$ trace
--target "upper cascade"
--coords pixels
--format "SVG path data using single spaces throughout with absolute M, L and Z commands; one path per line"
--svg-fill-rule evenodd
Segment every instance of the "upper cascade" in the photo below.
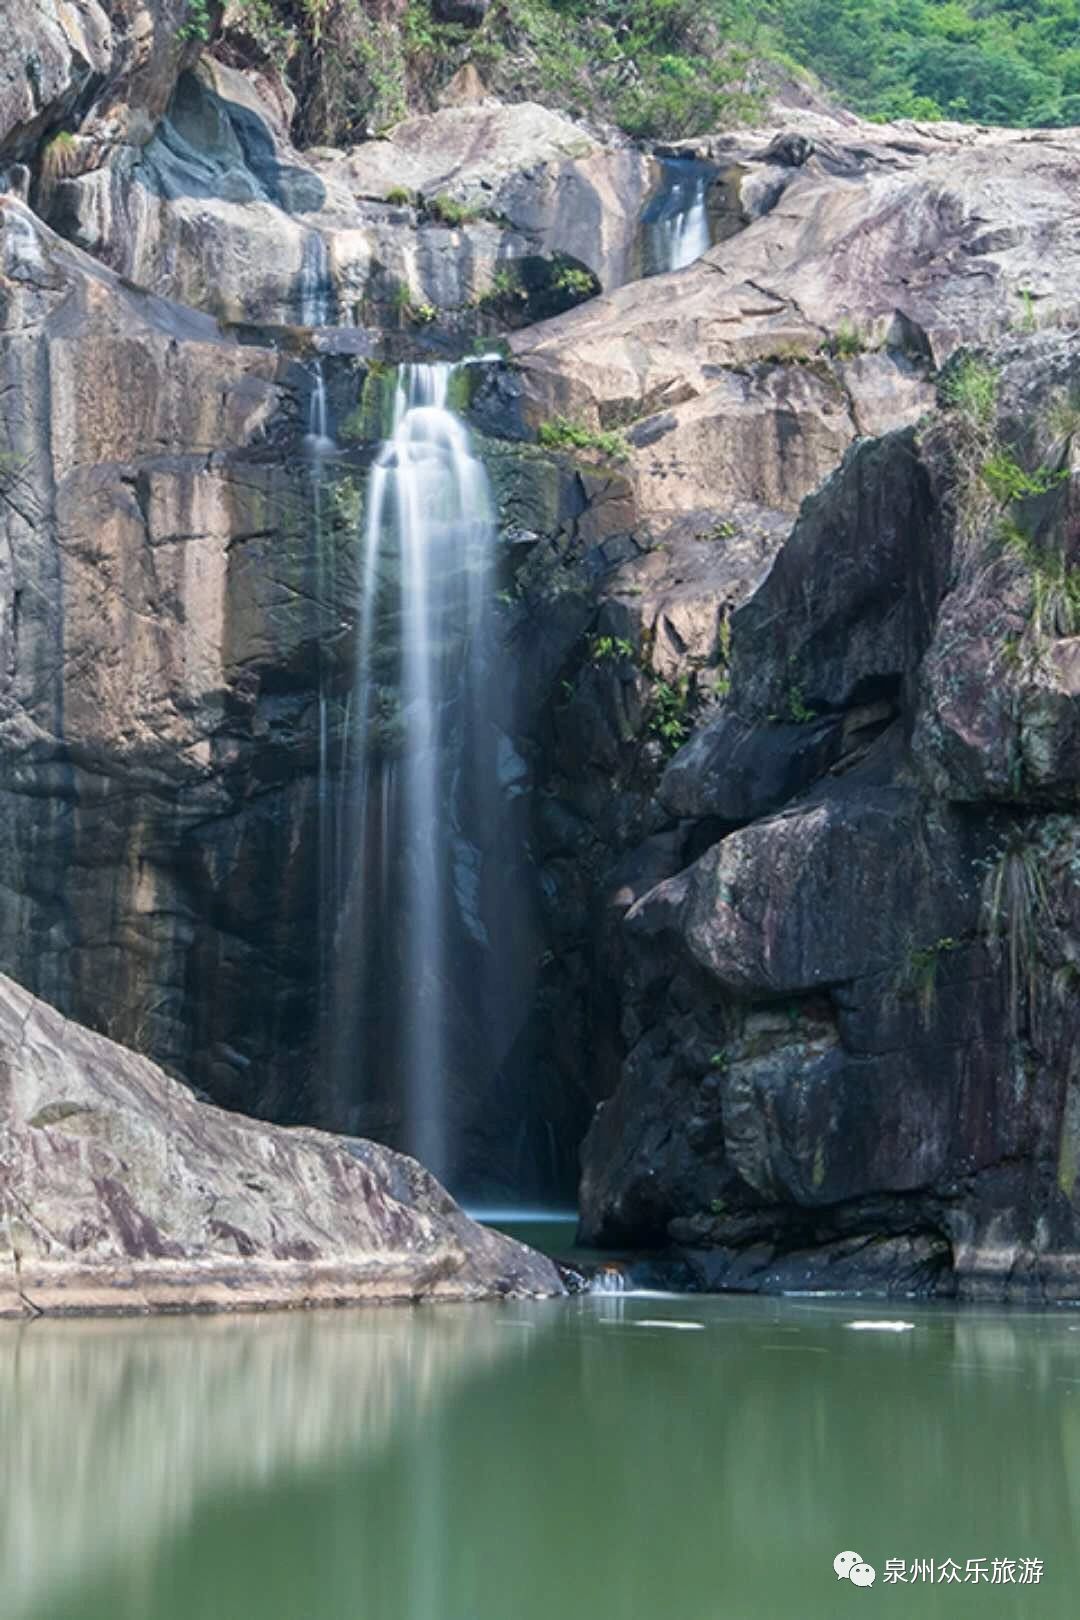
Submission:
M 709 183 L 713 172 L 708 165 L 689 159 L 666 159 L 662 161 L 663 177 L 660 191 L 644 214 L 644 274 L 649 275 L 682 269 L 698 260 L 712 244 L 707 200 Z

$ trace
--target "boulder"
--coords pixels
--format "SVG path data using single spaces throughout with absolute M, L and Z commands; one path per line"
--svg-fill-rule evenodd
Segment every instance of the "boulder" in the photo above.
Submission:
M 742 996 L 804 994 L 893 966 L 901 954 L 901 931 L 908 929 L 915 939 L 958 937 L 975 929 L 978 894 L 971 882 L 971 864 L 980 850 L 966 848 L 964 823 L 924 823 L 917 795 L 911 788 L 873 779 L 890 773 L 874 758 L 784 812 L 760 819 L 723 837 L 691 866 L 638 901 L 628 914 L 626 927 L 647 935 L 663 934 L 718 986 Z M 873 752 L 882 755 L 896 746 L 888 737 Z M 882 844 L 895 852 L 886 863 L 879 857 Z M 845 917 L 859 918 L 858 929 L 840 924 Z
M 658 788 L 658 797 L 664 808 L 677 818 L 699 820 L 712 817 L 723 822 L 738 823 L 752 821 L 777 809 L 822 776 L 840 755 L 843 736 L 843 721 L 837 716 L 803 725 L 787 724 L 755 725 L 730 712 L 722 712 L 702 727 L 668 764 Z
M 904 671 L 913 666 L 930 637 L 932 619 L 947 569 L 947 548 L 936 545 L 938 521 L 927 470 L 916 454 L 914 433 L 907 429 L 879 440 L 862 441 L 851 449 L 821 491 L 808 498 L 766 578 L 733 615 L 731 630 L 732 702 L 744 715 L 762 719 L 805 719 L 896 694 Z
M 187 15 L 187 0 L 85 0 L 75 7 L 60 0 L 10 0 L 5 9 L 5 48 L 0 70 L 0 159 L 30 157 L 43 136 L 57 130 L 83 129 L 104 149 L 117 142 L 146 140 L 166 106 L 178 71 L 198 47 L 193 43 L 178 43 L 178 34 Z
M 468 1219 L 433 1178 L 415 1162 L 367 1142 L 273 1127 L 204 1104 L 150 1061 L 76 1025 L 8 979 L 0 981 L 0 1315 L 18 1315 L 257 1309 L 404 1300 L 477 1299 L 559 1294 L 563 1288 L 553 1263 Z
M 483 21 L 488 9 L 488 0 L 433 0 L 433 14 L 437 22 L 460 24 L 469 27 L 478 27 Z
M 660 164 L 632 144 L 618 139 L 604 141 L 565 115 L 528 101 L 510 105 L 476 99 L 475 86 L 466 103 L 404 120 L 381 138 L 340 153 L 312 157 L 328 184 L 346 188 L 359 203 L 405 189 L 429 200 L 445 196 L 464 207 L 497 217 L 530 243 L 533 252 L 564 255 L 593 271 L 605 289 L 620 286 L 639 271 L 639 218 L 660 177 Z

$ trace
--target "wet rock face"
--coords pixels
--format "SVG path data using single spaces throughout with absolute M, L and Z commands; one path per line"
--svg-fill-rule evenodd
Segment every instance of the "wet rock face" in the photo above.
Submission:
M 670 1243 L 706 1287 L 833 1287 L 1020 1298 L 1078 1297 L 1076 963 L 1080 958 L 1080 820 L 1074 815 L 1080 759 L 1071 741 L 1074 620 L 1060 593 L 1053 614 L 1037 612 L 1053 581 L 1072 578 L 1075 485 L 1068 449 L 1057 442 L 1050 486 L 1010 521 L 1030 527 L 1002 554 L 1002 512 L 984 507 L 976 535 L 964 503 L 976 498 L 945 423 L 918 441 L 904 433 L 856 448 L 803 512 L 768 573 L 731 615 L 730 688 L 725 705 L 667 765 L 657 798 L 696 860 L 680 863 L 650 889 L 626 895 L 619 998 L 626 1053 L 617 1090 L 598 1109 L 583 1150 L 582 1236 L 593 1243 Z M 1048 337 L 1008 351 L 1001 372 L 1003 434 L 1016 426 L 1016 399 L 1052 391 L 1073 368 L 1063 342 Z
M 314 925 L 317 773 L 316 679 L 320 646 L 334 646 L 339 622 L 312 584 L 320 577 L 307 466 L 298 452 L 310 382 L 308 371 L 287 356 L 225 340 L 210 320 L 134 293 L 46 232 L 17 204 L 0 205 L 0 260 L 5 317 L 0 368 L 10 401 L 0 466 L 0 528 L 3 532 L 0 713 L 3 796 L 0 873 L 12 900 L 0 922 L 0 961 L 65 1011 L 146 1051 L 231 1104 L 281 1116 L 301 1106 L 314 1003 L 306 936 Z M 323 577 L 342 564 L 328 532 Z
M 554 1264 L 469 1220 L 433 1178 L 413 1161 L 367 1142 L 269 1126 L 205 1105 L 147 1060 L 70 1022 L 8 979 L 0 983 L 0 1315 L 259 1309 L 382 1301 L 532 1297 L 563 1292 Z

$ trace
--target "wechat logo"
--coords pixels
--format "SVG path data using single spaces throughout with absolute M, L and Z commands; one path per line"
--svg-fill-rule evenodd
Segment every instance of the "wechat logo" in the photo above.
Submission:
M 874 1583 L 876 1573 L 872 1565 L 865 1562 L 857 1552 L 847 1551 L 837 1554 L 833 1561 L 833 1567 L 838 1579 L 849 1579 L 854 1586 L 869 1587 Z

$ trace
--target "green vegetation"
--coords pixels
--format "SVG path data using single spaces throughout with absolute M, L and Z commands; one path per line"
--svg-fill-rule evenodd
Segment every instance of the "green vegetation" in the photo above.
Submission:
M 939 402 L 949 416 L 951 451 L 955 462 L 957 534 L 962 546 L 969 548 L 982 542 L 995 509 L 995 498 L 983 472 L 1000 448 L 997 430 L 999 378 L 996 368 L 978 355 L 962 352 L 948 363 L 938 382 Z
M 654 680 L 649 713 L 649 730 L 661 743 L 666 754 L 674 754 L 689 735 L 690 683 L 687 675 L 681 675 L 673 682 Z
M 799 725 L 808 724 L 818 718 L 818 712 L 807 705 L 802 685 L 796 681 L 791 681 L 785 693 L 783 709 L 769 714 L 767 718 L 772 725 L 787 722 Z
M 764 36 L 799 61 L 810 66 L 856 110 L 875 118 L 951 119 L 1020 125 L 1065 125 L 1080 122 L 1080 0 L 877 0 L 776 0 L 764 6 Z
M 494 271 L 490 285 L 478 298 L 477 302 L 481 307 L 490 306 L 503 306 L 526 303 L 529 294 L 521 281 L 516 266 L 500 266 Z
M 67 130 L 59 130 L 45 144 L 42 151 L 40 170 L 42 178 L 48 185 L 75 173 L 78 167 L 79 145 L 73 133 Z
M 1025 637 L 1009 640 L 1003 649 L 1007 666 L 1014 669 L 1039 656 L 1047 640 L 1080 633 L 1080 571 L 1053 545 L 1039 542 L 1029 530 L 1021 503 L 1045 495 L 1069 478 L 1068 469 L 1042 463 L 1029 470 L 999 437 L 997 423 L 999 381 L 995 369 L 977 357 L 963 354 L 944 374 L 939 384 L 939 398 L 955 419 L 953 446 L 956 464 L 958 533 L 963 541 L 979 543 L 989 532 L 1005 550 L 1019 559 L 1030 574 L 1032 589 L 1031 619 Z M 1067 392 L 1050 399 L 1041 425 L 1056 447 L 1063 446 L 1080 426 L 1080 402 Z
M 445 193 L 424 200 L 424 207 L 429 217 L 448 226 L 456 228 L 480 218 L 480 211 L 456 200 Z
M 210 37 L 210 19 L 209 0 L 188 0 L 184 21 L 179 30 L 179 37 L 184 40 L 207 41 Z
M 982 467 L 982 477 L 996 500 L 1003 505 L 1045 493 L 1069 476 L 1066 469 L 1054 470 L 1042 466 L 1029 473 L 1008 450 L 999 447 L 988 456 Z
M 387 193 L 386 200 L 390 204 L 398 206 L 413 206 L 416 200 L 414 194 L 406 187 L 394 187 Z
M 760 98 L 745 82 L 751 58 L 745 35 L 754 25 L 750 0 L 505 0 L 488 26 L 501 57 L 502 72 L 516 81 L 522 91 L 580 114 L 611 118 L 630 134 L 644 138 L 689 135 L 746 117 L 758 107 Z
M 738 532 L 736 524 L 727 518 L 714 523 L 708 528 L 697 533 L 696 538 L 705 541 L 720 541 L 733 538 Z
M 594 639 L 592 647 L 592 662 L 597 663 L 619 659 L 634 659 L 635 649 L 632 643 L 625 638 L 602 635 Z
M 995 957 L 999 959 L 1004 951 L 1007 966 L 1011 1025 L 1014 1036 L 1018 1033 L 1023 1005 L 1031 1005 L 1035 993 L 1040 928 L 1049 915 L 1047 892 L 1042 870 L 1042 855 L 1036 844 L 1025 840 L 1018 831 L 988 866 L 983 885 L 981 922 L 983 932 Z
M 1000 528 L 1003 545 L 1022 561 L 1030 574 L 1032 585 L 1032 608 L 1029 628 L 1036 654 L 1048 640 L 1080 634 L 1080 568 L 1071 565 L 1062 553 L 1040 544 L 1016 523 L 1006 520 Z M 1018 643 L 1013 662 L 1023 662 L 1023 647 Z
M 572 305 L 594 296 L 599 289 L 598 281 L 592 273 L 586 269 L 561 263 L 557 268 L 551 282 L 551 290 L 565 299 Z
M 759 0 L 499 0 L 478 29 L 434 22 L 430 0 L 410 0 L 398 21 L 363 0 L 234 0 L 228 30 L 252 42 L 289 77 L 300 104 L 298 136 L 304 142 L 343 142 L 386 129 L 413 108 L 430 107 L 442 86 L 468 61 L 504 99 L 533 99 L 600 121 L 611 120 L 636 137 L 673 139 L 744 120 L 761 110 L 769 62 L 787 74 L 808 68 L 847 105 L 872 118 L 954 119 L 1030 126 L 1080 123 L 1080 0 Z M 206 42 L 212 34 L 210 0 L 188 0 L 181 38 Z
M 532 320 L 547 318 L 561 313 L 594 296 L 600 290 L 598 280 L 591 271 L 556 254 L 550 261 L 534 257 L 500 265 L 494 272 L 490 285 L 475 301 L 477 307 L 497 309 L 507 319 L 525 311 Z
M 902 978 L 902 989 L 915 997 L 923 1024 L 928 1021 L 936 1001 L 938 969 L 943 956 L 960 948 L 961 942 L 946 935 L 926 947 L 913 947 L 909 953 Z
M 836 358 L 846 360 L 854 358 L 867 351 L 868 343 L 853 322 L 842 319 L 829 342 L 829 349 Z
M 622 434 L 616 431 L 593 430 L 560 414 L 551 421 L 540 425 L 537 436 L 539 444 L 545 448 L 578 450 L 595 452 L 611 460 L 625 460 L 629 452 L 626 441 Z
M 419 325 L 430 324 L 437 319 L 438 311 L 433 305 L 425 301 L 414 301 L 411 291 L 407 283 L 398 281 L 394 287 L 391 297 L 393 307 L 402 319 Z
M 994 366 L 977 356 L 965 353 L 946 369 L 939 383 L 939 396 L 943 406 L 956 414 L 968 431 L 982 436 L 990 436 L 995 432 L 999 387 L 998 372 Z
M 817 712 L 809 707 L 805 701 L 801 685 L 793 684 L 789 689 L 787 696 L 788 715 L 795 724 L 808 724 L 817 718 Z

